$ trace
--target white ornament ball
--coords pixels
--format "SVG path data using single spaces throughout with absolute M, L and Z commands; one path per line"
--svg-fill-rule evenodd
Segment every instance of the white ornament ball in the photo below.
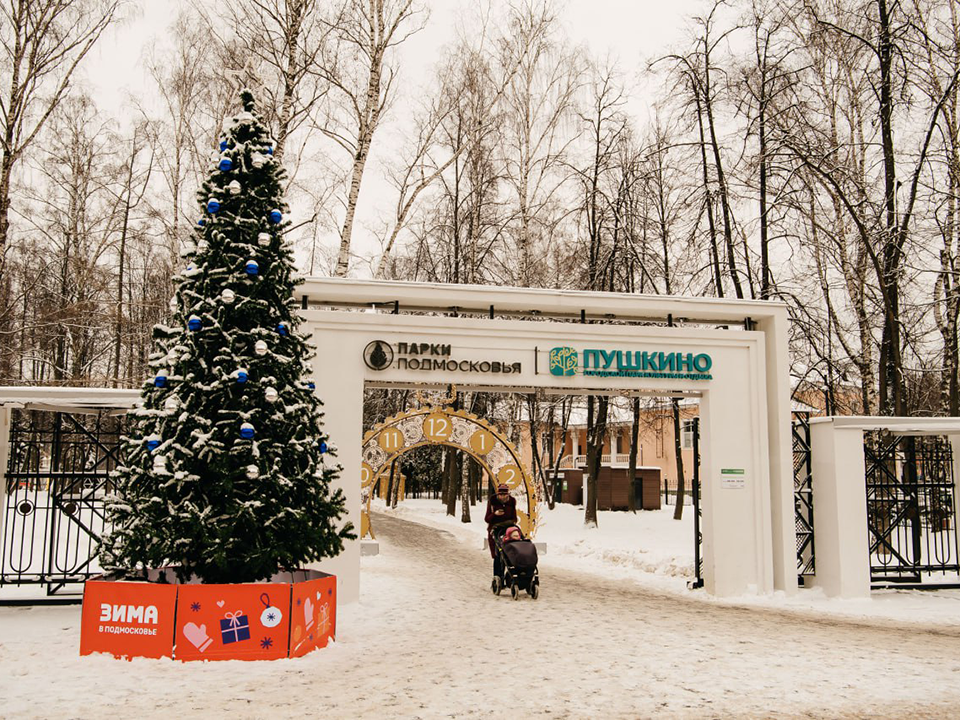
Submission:
M 231 194 L 236 195 L 240 193 L 242 188 L 240 184 L 236 179 L 229 184 L 228 189 Z
M 278 398 L 278 391 L 272 387 L 268 387 L 265 391 L 265 399 L 269 402 L 274 403 Z
M 262 168 L 265 162 L 264 156 L 259 153 L 252 154 L 251 161 L 253 167 L 258 169 Z
M 259 475 L 259 468 L 255 465 L 248 465 L 246 469 L 246 474 L 248 478 L 252 479 L 256 479 Z
M 165 400 L 164 404 L 164 408 L 168 411 L 174 411 L 178 409 L 179 405 L 179 399 L 175 396 L 170 396 Z
M 266 342 L 262 340 L 258 340 L 255 344 L 254 349 L 256 354 L 261 356 L 266 354 L 268 350 L 268 347 Z
M 221 294 L 221 300 L 226 304 L 232 304 L 236 298 L 234 291 L 226 287 Z
M 268 246 L 272 240 L 272 236 L 268 233 L 260 233 L 258 236 L 258 244 L 262 246 Z
M 166 468 L 166 459 L 163 455 L 159 455 L 154 457 L 153 461 L 153 465 L 155 469 L 161 470 Z

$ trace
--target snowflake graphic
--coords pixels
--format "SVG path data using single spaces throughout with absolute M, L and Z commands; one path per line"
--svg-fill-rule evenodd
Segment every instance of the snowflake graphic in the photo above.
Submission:
M 302 601 L 298 597 L 297 601 L 297 605 L 300 606 Z
M 198 612 L 201 608 L 201 604 L 198 602 L 193 602 L 191 605 L 191 610 L 194 612 Z
M 266 650 L 272 647 L 273 642 L 272 638 L 265 637 L 260 641 L 261 648 Z
M 276 618 L 275 614 L 272 612 L 268 612 L 266 616 L 268 621 L 273 622 Z

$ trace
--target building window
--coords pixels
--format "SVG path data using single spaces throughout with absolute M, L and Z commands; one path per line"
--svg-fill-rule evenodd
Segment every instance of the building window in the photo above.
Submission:
M 694 433 L 694 429 L 695 419 L 682 420 L 681 431 L 682 449 L 693 449 Z

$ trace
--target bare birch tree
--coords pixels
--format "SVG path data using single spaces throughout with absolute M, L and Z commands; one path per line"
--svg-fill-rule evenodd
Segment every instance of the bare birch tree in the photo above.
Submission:
M 427 12 L 413 0 L 340 0 L 332 15 L 326 20 L 330 41 L 326 46 L 318 73 L 329 89 L 329 111 L 320 120 L 319 129 L 350 157 L 350 168 L 347 188 L 343 201 L 344 216 L 340 236 L 335 275 L 344 278 L 349 270 L 353 230 L 361 185 L 374 137 L 394 97 L 398 69 L 394 49 L 423 27 Z

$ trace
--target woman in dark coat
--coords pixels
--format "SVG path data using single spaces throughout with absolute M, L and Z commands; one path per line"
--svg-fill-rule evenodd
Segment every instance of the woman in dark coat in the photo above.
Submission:
M 497 489 L 497 493 L 489 497 L 484 520 L 488 525 L 488 544 L 494 563 L 494 575 L 499 576 L 503 573 L 494 543 L 494 537 L 502 535 L 507 528 L 517 523 L 516 499 L 509 494 L 509 487 L 505 484 L 500 484 Z

